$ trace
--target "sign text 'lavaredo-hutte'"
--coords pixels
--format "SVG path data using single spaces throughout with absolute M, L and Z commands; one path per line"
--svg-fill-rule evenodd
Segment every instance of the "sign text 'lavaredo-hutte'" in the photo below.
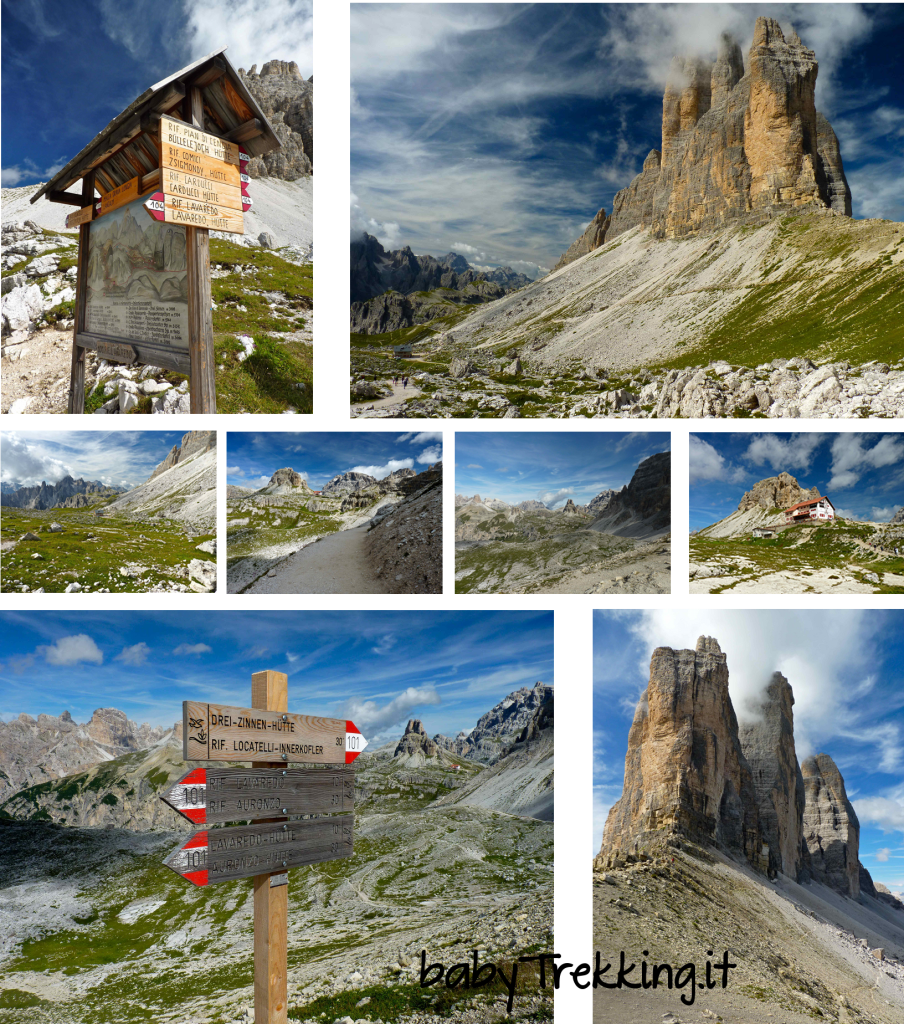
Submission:
M 196 825 L 211 825 L 243 820 L 254 820 L 284 815 L 332 813 L 352 811 L 354 807 L 354 769 L 345 767 L 309 768 L 224 768 L 195 768 L 160 796 L 168 805 Z
M 352 721 L 186 701 L 183 705 L 183 755 L 186 760 L 247 761 L 279 761 L 316 764 L 350 764 L 364 749 L 366 741 Z

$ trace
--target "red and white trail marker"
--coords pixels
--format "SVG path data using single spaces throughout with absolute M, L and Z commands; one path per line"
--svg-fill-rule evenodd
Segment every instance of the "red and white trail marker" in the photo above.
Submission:
M 239 768 L 213 767 L 193 769 L 160 796 L 163 801 L 195 825 L 211 825 L 246 820 L 270 819 L 282 815 L 316 814 L 352 811 L 354 807 L 354 770 L 346 767 L 312 768 Z
M 164 864 L 197 886 L 201 886 L 267 874 L 276 874 L 301 866 L 353 856 L 354 815 L 338 815 L 300 821 L 278 822 L 198 831 L 164 860 Z
M 164 220 L 165 213 L 164 192 L 156 191 L 143 203 L 145 207 L 154 219 L 160 221 Z

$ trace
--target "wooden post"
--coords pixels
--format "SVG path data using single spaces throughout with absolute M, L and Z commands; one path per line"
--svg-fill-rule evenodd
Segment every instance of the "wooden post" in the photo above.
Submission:
M 77 336 L 85 330 L 85 316 L 87 296 L 89 222 L 80 226 L 79 233 L 76 297 L 68 403 L 68 414 L 83 414 L 85 394 L 85 369 L 86 349 L 76 343 Z M 82 179 L 82 193 L 83 205 L 92 205 L 95 201 L 95 171 L 88 171 Z
M 216 413 L 216 399 L 213 333 L 211 303 L 209 229 L 186 226 L 187 279 L 189 327 L 190 386 L 190 412 L 195 413 Z M 183 117 L 189 123 L 203 130 L 203 96 L 200 88 L 193 87 L 187 90 L 183 106 Z
M 260 875 L 253 878 L 254 906 L 254 1003 L 256 1024 L 287 1024 L 287 936 L 288 886 L 286 882 L 273 886 L 270 875 Z M 267 670 L 252 674 L 252 708 L 283 712 L 287 712 L 287 674 Z M 283 767 L 283 762 L 266 763 L 266 767 Z M 272 876 L 275 881 L 280 876 Z

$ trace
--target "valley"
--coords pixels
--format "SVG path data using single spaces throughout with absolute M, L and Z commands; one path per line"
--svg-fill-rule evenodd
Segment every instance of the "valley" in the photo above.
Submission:
M 703 534 L 690 540 L 690 593 L 794 593 L 885 594 L 904 593 L 904 556 L 894 554 L 894 546 L 904 552 L 904 536 L 901 531 L 889 531 L 887 524 L 854 522 L 837 519 L 831 523 L 791 528 L 771 539 L 747 537 L 712 539 Z
M 104 514 L 102 506 L 93 510 L 55 510 L 49 513 L 5 509 L 2 519 L 3 554 L 3 592 L 124 592 L 158 593 L 212 590 L 215 583 L 215 559 L 210 549 L 217 535 L 212 530 L 188 536 L 179 523 L 158 517 L 147 523 L 120 516 Z

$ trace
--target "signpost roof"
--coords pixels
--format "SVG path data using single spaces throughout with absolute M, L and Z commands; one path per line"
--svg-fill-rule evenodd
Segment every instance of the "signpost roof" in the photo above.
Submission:
M 147 89 L 116 117 L 48 182 L 31 197 L 32 204 L 47 193 L 64 191 L 91 169 L 99 169 L 96 185 L 101 194 L 123 184 L 138 173 L 149 173 L 159 166 L 158 144 L 152 131 L 147 131 L 148 121 L 158 115 L 178 110 L 187 87 L 196 86 L 202 90 L 206 125 L 204 131 L 242 143 L 253 158 L 276 149 L 281 145 L 269 121 L 226 56 L 224 47 L 183 68 Z

